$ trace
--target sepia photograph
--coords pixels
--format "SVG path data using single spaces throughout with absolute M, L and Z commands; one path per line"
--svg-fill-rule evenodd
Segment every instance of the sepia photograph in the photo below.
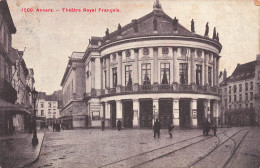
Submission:
M 63 168 L 220 168 L 260 168 L 260 162 L 260 0 L 118 0 L 0 0 L 0 168 L 42 168 L 46 167 Z

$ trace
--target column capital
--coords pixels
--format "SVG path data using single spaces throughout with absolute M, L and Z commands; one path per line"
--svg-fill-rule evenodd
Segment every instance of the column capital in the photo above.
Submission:
M 95 57 L 92 57 L 90 60 L 94 62 L 95 61 Z

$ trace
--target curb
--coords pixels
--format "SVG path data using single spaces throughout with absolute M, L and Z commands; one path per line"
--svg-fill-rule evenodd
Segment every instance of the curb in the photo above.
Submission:
M 29 166 L 31 166 L 39 160 L 39 158 L 41 151 L 43 143 L 45 136 L 45 130 L 44 133 L 41 144 L 40 143 L 41 146 L 39 152 L 37 156 L 34 160 L 30 162 L 25 164 L 26 165 L 21 166 L 21 168 L 31 167 Z

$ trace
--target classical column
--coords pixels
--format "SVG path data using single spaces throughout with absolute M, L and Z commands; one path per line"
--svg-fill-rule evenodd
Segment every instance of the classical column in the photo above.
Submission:
M 179 99 L 173 99 L 173 122 L 174 126 L 180 127 L 179 126 Z
M 110 56 L 108 55 L 106 59 L 106 78 L 107 76 L 106 83 L 107 81 L 106 86 L 108 88 L 110 88 Z
M 219 86 L 219 57 L 220 56 L 216 55 L 217 59 L 216 57 L 216 86 Z
M 195 57 L 195 49 L 191 49 L 191 56 L 190 54 L 191 60 L 191 70 L 190 68 L 191 76 L 191 84 L 195 84 L 196 82 L 196 72 Z
M 158 69 L 159 71 L 158 66 L 158 48 L 153 48 L 153 76 L 154 80 L 153 78 L 154 84 L 158 84 Z
M 153 123 L 157 120 L 155 119 L 159 119 L 159 100 L 157 99 L 153 99 L 153 117 L 154 115 L 153 119 Z
M 101 63 L 100 58 L 95 58 L 94 64 L 95 68 L 94 66 L 95 70 L 95 71 L 94 75 L 95 73 L 94 79 L 95 77 L 95 84 L 94 82 L 95 86 L 95 89 L 101 89 L 101 82 L 102 84 L 101 79 Z
M 122 124 L 122 127 L 124 125 L 122 115 L 122 102 L 120 100 L 116 100 L 116 117 L 117 121 L 120 120 L 121 120 Z
M 139 104 L 139 100 L 138 99 L 134 99 L 133 102 L 133 127 L 139 127 L 140 126 L 139 121 L 139 116 L 140 114 L 139 107 L 140 109 Z
M 205 84 L 204 80 L 205 82 L 205 55 L 203 50 L 201 50 L 202 52 L 202 56 L 201 56 L 204 60 L 202 63 L 202 81 L 201 85 L 204 85 Z
M 117 77 L 118 79 L 118 83 L 117 81 L 118 86 L 122 86 L 122 52 L 118 52 L 118 73 Z
M 197 99 L 192 99 L 190 103 L 190 108 L 191 106 L 190 110 L 191 108 L 190 113 L 191 123 L 191 127 L 197 127 Z
M 133 73 L 133 85 L 134 83 L 133 89 L 134 91 L 138 91 L 139 79 L 139 64 L 138 66 L 139 62 L 138 64 L 139 54 L 139 49 L 134 49 L 134 58 Z
M 96 79 L 95 72 L 95 58 L 91 58 L 91 89 L 95 89 L 95 77 Z
M 209 55 L 208 52 L 205 51 L 204 58 L 205 63 L 204 61 L 205 64 L 204 69 L 205 67 L 204 72 L 204 76 L 205 74 L 204 79 L 204 85 L 208 85 L 208 59 Z
M 177 48 L 174 47 L 173 50 L 173 83 L 179 83 L 179 63 L 177 57 L 178 59 L 177 52 Z
M 111 105 L 107 102 L 105 102 L 105 126 L 111 127 L 109 126 L 111 126 L 110 121 L 110 115 L 111 117 L 110 112 L 110 107 Z
M 217 77 L 216 70 L 216 58 L 215 54 L 212 54 L 213 60 L 213 86 L 216 86 L 216 75 Z

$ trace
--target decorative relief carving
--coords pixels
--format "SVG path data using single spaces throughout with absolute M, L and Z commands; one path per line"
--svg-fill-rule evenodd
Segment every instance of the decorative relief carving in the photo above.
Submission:
M 147 48 L 143 48 L 143 55 L 145 55 L 145 56 L 149 55 L 149 49 Z
M 130 50 L 126 50 L 125 52 L 126 58 L 130 58 L 131 54 Z
M 200 58 L 202 55 L 202 50 L 198 49 L 197 52 L 197 56 Z
M 181 48 L 181 56 L 187 56 L 187 48 Z
M 163 55 L 167 55 L 169 52 L 169 48 L 167 47 L 163 47 L 162 49 L 162 53 Z
M 116 53 L 113 53 L 112 56 L 112 60 L 115 61 L 116 59 Z

